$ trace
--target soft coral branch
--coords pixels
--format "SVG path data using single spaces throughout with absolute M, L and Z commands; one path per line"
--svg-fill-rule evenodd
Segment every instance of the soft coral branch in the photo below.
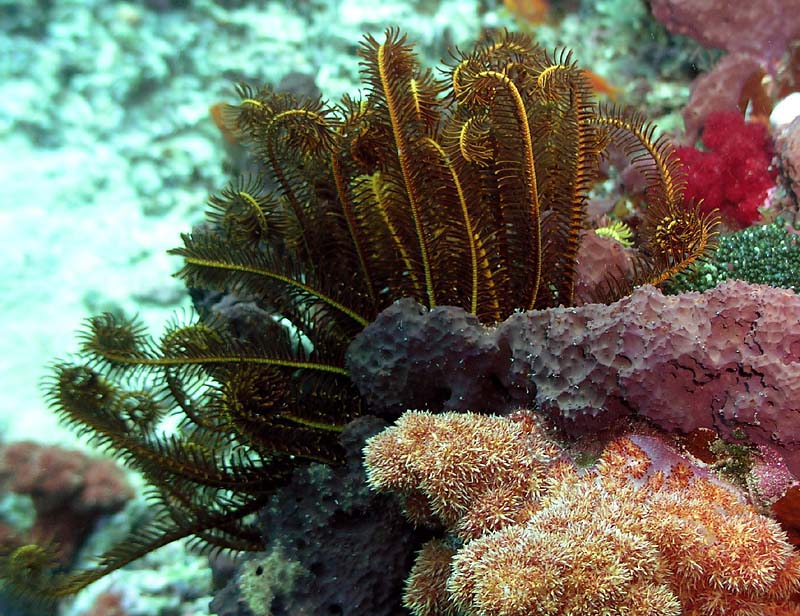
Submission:
M 728 223 L 737 228 L 751 225 L 760 218 L 759 208 L 764 202 L 770 189 L 775 185 L 777 170 L 771 166 L 773 151 L 772 141 L 765 126 L 757 123 L 746 122 L 737 111 L 718 111 L 710 114 L 706 121 L 702 140 L 706 150 L 685 146 L 676 148 L 676 153 L 685 166 L 687 183 L 684 196 L 687 203 L 702 201 L 701 206 L 704 211 L 718 210 Z

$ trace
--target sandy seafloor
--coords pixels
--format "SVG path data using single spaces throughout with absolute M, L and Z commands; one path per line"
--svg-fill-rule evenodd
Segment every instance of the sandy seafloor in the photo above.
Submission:
M 480 6 L 472 0 L 353 0 L 262 2 L 191 0 L 127 2 L 55 0 L 0 2 L 0 252 L 2 259 L 0 358 L 0 424 L 3 442 L 25 439 L 83 447 L 71 433 L 61 428 L 45 404 L 38 384 L 51 360 L 76 349 L 75 332 L 87 316 L 109 310 L 141 315 L 156 336 L 174 313 L 190 307 L 181 282 L 171 277 L 180 263 L 164 253 L 201 219 L 209 193 L 224 187 L 226 154 L 222 137 L 209 118 L 209 106 L 219 101 L 233 101 L 232 86 L 237 81 L 277 83 L 291 71 L 306 76 L 331 100 L 357 89 L 357 59 L 353 53 L 363 31 L 379 36 L 386 26 L 397 25 L 419 43 L 426 64 L 441 58 L 449 42 L 466 46 L 484 26 L 515 26 L 514 18 L 498 1 Z M 562 2 L 558 22 L 530 28 L 544 44 L 570 43 L 580 61 L 623 89 L 623 98 L 659 112 L 671 123 L 688 93 L 688 80 L 653 74 L 653 68 L 634 58 L 645 40 L 657 49 L 659 28 L 650 21 L 642 2 Z M 63 613 L 81 614 L 96 593 L 110 587 L 125 591 L 128 614 L 207 614 L 209 575 L 202 558 L 185 557 L 179 545 L 96 584 L 75 602 L 64 606 Z

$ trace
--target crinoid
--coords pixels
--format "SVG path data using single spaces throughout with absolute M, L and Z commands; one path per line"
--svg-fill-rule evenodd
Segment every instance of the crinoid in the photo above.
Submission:
M 646 179 L 648 207 L 637 233 L 641 258 L 633 278 L 609 286 L 618 294 L 639 283 L 660 283 L 702 255 L 713 235 L 713 220 L 683 207 L 680 169 L 671 149 L 638 114 L 615 108 L 601 109 L 591 99 L 589 84 L 566 50 L 549 54 L 523 36 L 507 34 L 456 56 L 441 81 L 421 69 L 404 37 L 390 29 L 382 43 L 367 35 L 360 48 L 366 93 L 362 100 L 345 98 L 339 106 L 241 86 L 239 104 L 223 111 L 236 137 L 247 145 L 276 190 L 265 191 L 265 177 L 241 178 L 212 200 L 208 224 L 183 238 L 183 246 L 173 251 L 185 260 L 179 275 L 190 287 L 221 290 L 254 299 L 265 316 L 258 332 L 242 338 L 223 321 L 207 317 L 190 324 L 173 323 L 158 342 L 146 337 L 140 324 L 106 315 L 90 319 L 82 338 L 82 353 L 75 361 L 56 365 L 48 384 L 48 400 L 67 423 L 144 475 L 153 488 L 154 520 L 82 573 L 50 576 L 42 569 L 27 577 L 28 593 L 55 598 L 70 593 L 158 547 L 185 536 L 210 549 L 258 550 L 263 543 L 250 519 L 297 465 L 309 460 L 335 464 L 342 458 L 336 434 L 363 409 L 343 363 L 351 339 L 393 300 L 407 295 L 428 306 L 453 305 L 468 309 L 486 323 L 500 321 L 516 310 L 570 305 L 587 193 L 596 178 L 598 162 L 609 143 L 619 143 Z M 165 432 L 161 421 L 170 414 L 179 418 L 177 430 Z M 19 561 L 12 556 L 4 561 L 7 571 Z

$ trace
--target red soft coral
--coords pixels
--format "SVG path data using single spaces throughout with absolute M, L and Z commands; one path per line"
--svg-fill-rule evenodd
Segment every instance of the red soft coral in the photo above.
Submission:
M 686 146 L 676 148 L 678 156 L 686 167 L 687 181 L 685 196 L 687 203 L 702 200 L 702 208 L 707 211 L 718 209 L 720 213 L 733 227 L 747 227 L 759 219 L 758 209 L 763 203 L 770 188 L 774 186 L 778 171 L 770 166 L 773 153 L 772 141 L 765 126 L 755 123 L 746 123 L 739 113 L 734 111 L 718 111 L 710 114 L 706 121 L 703 133 L 703 143 L 707 151 Z

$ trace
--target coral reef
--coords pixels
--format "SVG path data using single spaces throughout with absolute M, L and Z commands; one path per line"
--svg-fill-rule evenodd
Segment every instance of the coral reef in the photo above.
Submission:
M 238 141 L 250 141 L 261 166 L 276 177 L 236 181 L 212 202 L 211 223 L 185 239 L 183 275 L 189 284 L 238 294 L 253 310 L 206 313 L 191 326 L 174 321 L 160 341 L 151 340 L 137 322 L 99 316 L 87 328 L 76 365 L 65 366 L 50 380 L 50 401 L 71 424 L 143 472 L 155 486 L 154 516 L 122 549 L 114 548 L 89 574 L 34 578 L 33 592 L 63 596 L 169 540 L 188 535 L 207 548 L 273 549 L 278 535 L 310 575 L 299 585 L 264 594 L 261 610 L 327 612 L 358 610 L 391 614 L 412 538 L 383 501 L 357 494 L 352 454 L 339 437 L 345 423 L 365 410 L 349 383 L 343 353 L 354 334 L 398 296 L 411 295 L 429 308 L 455 303 L 490 325 L 521 309 L 590 301 L 601 288 L 617 298 L 639 282 L 661 283 L 703 252 L 713 232 L 710 219 L 676 215 L 671 206 L 684 187 L 670 151 L 639 115 L 584 104 L 587 88 L 568 55 L 530 55 L 511 37 L 458 57 L 451 68 L 452 93 L 443 96 L 397 40 L 363 45 L 367 84 L 365 97 L 336 107 L 244 88 L 236 111 L 219 104 L 217 120 Z M 261 16 L 239 1 L 200 3 L 192 17 L 213 24 L 214 37 L 181 24 L 185 2 L 155 1 L 94 11 L 103 19 L 103 29 L 85 28 L 77 38 L 82 55 L 52 64 L 64 82 L 45 96 L 27 96 L 38 139 L 64 140 L 66 132 L 43 130 L 50 109 L 69 110 L 61 122 L 75 133 L 77 108 L 106 109 L 92 120 L 107 136 L 155 111 L 161 122 L 154 150 L 94 184 L 118 182 L 126 168 L 135 172 L 150 215 L 193 200 L 166 189 L 184 170 L 200 200 L 217 176 L 213 157 L 195 141 L 176 138 L 202 116 L 181 97 L 160 94 L 171 80 L 188 92 L 194 79 L 183 74 L 206 57 L 213 66 L 277 74 L 297 67 L 309 83 L 349 90 L 357 58 L 317 72 L 330 41 L 344 47 L 354 40 L 337 30 L 321 46 L 309 45 L 303 30 L 329 32 L 320 2 L 293 3 L 314 6 L 315 20 L 277 20 L 281 3 L 268 3 Z M 585 198 L 594 180 L 596 160 L 609 141 L 617 141 L 642 170 L 651 206 L 634 238 L 645 248 L 637 253 L 592 234 L 579 243 Z M 505 407 L 535 389 L 549 395 L 542 366 L 539 381 L 531 383 L 499 361 L 473 385 Z M 445 585 L 424 587 L 425 571 L 449 569 L 453 543 L 428 544 L 421 565 L 418 602 L 433 594 L 442 611 L 456 610 Z M 134 36 L 151 19 L 144 7 L 158 8 L 172 44 L 156 45 L 153 54 L 142 53 L 153 38 Z M 432 27 L 424 53 L 437 55 L 444 44 L 439 8 L 448 2 L 416 3 Z M 454 532 L 464 540 L 504 529 L 487 507 Z M 749 371 L 749 359 L 709 370 L 737 380 L 736 393 L 765 378 Z M 608 410 L 597 425 L 627 412 L 629 402 L 621 388 L 608 394 Z M 123 65 L 113 81 L 96 79 L 91 66 L 113 55 Z M 666 614 L 672 608 L 658 580 L 642 576 L 634 582 L 650 588 Z M 276 62 L 255 62 L 246 42 L 270 32 L 261 49 Z M 454 395 L 444 379 L 429 398 L 422 404 L 433 407 Z M 585 383 L 563 369 L 552 388 L 573 389 Z M 531 148 L 517 147 L 518 119 L 533 136 Z M 476 23 L 468 16 L 447 27 L 455 38 Z M 492 350 L 484 360 L 464 357 L 468 375 L 482 362 L 499 360 Z M 374 33 L 383 8 L 360 17 Z M 586 29 L 586 43 L 601 50 L 603 34 Z M 284 57 L 272 37 L 276 31 L 295 51 Z M 615 351 L 584 340 L 609 363 Z M 531 206 L 531 219 L 506 207 L 510 203 Z M 670 364 L 690 384 L 682 356 Z M 512 368 L 522 370 L 530 358 L 511 354 Z M 561 3 L 557 15 L 578 10 L 574 3 Z M 534 72 L 514 66 L 522 58 L 537 66 Z M 50 105 L 72 93 L 78 104 Z M 384 240 L 393 240 L 398 250 L 386 257 Z M 229 34 L 243 43 L 228 55 Z M 180 429 L 174 433 L 165 417 L 179 417 Z M 200 90 L 222 94 L 204 78 Z M 512 87 L 518 88 L 525 109 L 520 112 Z M 545 359 L 553 365 L 562 349 L 554 349 Z M 368 4 L 347 2 L 343 14 Z M 540 499 L 549 488 L 527 486 Z M 171 154 L 180 160 L 177 168 L 164 163 Z M 737 420 L 719 419 L 734 433 Z M 359 553 L 359 563 L 336 552 Z M 30 63 L 15 63 L 22 78 Z M 485 204 L 498 204 L 492 221 Z M 660 369 L 655 361 L 635 370 Z M 566 393 L 549 410 L 568 403 Z M 382 216 L 381 236 L 372 222 Z M 660 342 L 660 331 L 643 342 Z M 538 462 L 559 456 L 550 450 Z M 374 580 L 375 567 L 388 573 Z
M 651 434 L 632 434 L 617 438 L 605 447 L 597 464 L 580 470 L 568 453 L 558 448 L 532 415 L 521 411 L 505 418 L 472 414 L 408 412 L 393 426 L 368 441 L 364 454 L 368 480 L 373 489 L 398 493 L 404 498 L 410 518 L 421 524 L 420 508 L 450 531 L 449 544 L 436 539 L 423 548 L 406 586 L 405 603 L 415 616 L 462 614 L 473 616 L 525 616 L 532 613 L 552 615 L 666 615 L 749 616 L 755 614 L 800 614 L 796 594 L 800 588 L 800 559 L 777 524 L 745 503 L 741 494 Z
M 676 148 L 676 153 L 684 165 L 686 172 L 685 201 L 689 204 L 701 201 L 701 208 L 708 212 L 717 210 L 724 221 L 735 228 L 747 227 L 762 217 L 758 209 L 764 205 L 769 190 L 775 186 L 777 170 L 770 165 L 774 154 L 772 140 L 764 125 L 745 121 L 739 111 L 714 111 L 707 116 L 702 137 L 705 150 L 684 146 Z
M 360 101 L 346 96 L 340 105 L 241 85 L 238 105 L 225 105 L 219 116 L 239 142 L 248 146 L 260 173 L 241 176 L 211 200 L 207 223 L 182 236 L 183 246 L 171 252 L 184 260 L 179 275 L 189 287 L 232 294 L 255 303 L 262 322 L 246 336 L 230 320 L 205 313 L 191 324 L 174 319 L 159 341 L 151 338 L 141 322 L 111 312 L 88 319 L 78 354 L 54 365 L 46 384 L 46 395 L 56 413 L 98 445 L 118 455 L 152 485 L 153 518 L 91 568 L 70 575 L 52 576 L 42 555 L 38 575 L 23 578 L 29 595 L 65 597 L 157 548 L 187 536 L 208 548 L 258 551 L 264 547 L 251 518 L 290 480 L 295 469 L 312 463 L 345 464 L 345 455 L 338 437 L 347 423 L 365 412 L 344 364 L 344 356 L 351 339 L 397 297 L 412 297 L 426 305 L 459 305 L 484 322 L 495 323 L 517 310 L 573 303 L 577 257 L 589 190 L 599 177 L 598 161 L 613 143 L 642 175 L 648 205 L 637 228 L 637 260 L 628 277 L 609 272 L 601 294 L 610 301 L 640 284 L 660 284 L 706 254 L 714 239 L 717 218 L 683 206 L 683 176 L 672 147 L 640 113 L 594 103 L 586 76 L 565 49 L 549 54 L 526 36 L 506 33 L 482 40 L 470 52 L 456 52 L 441 81 L 420 66 L 412 47 L 397 29 L 388 29 L 381 41 L 367 34 L 359 49 L 366 95 Z M 169 416 L 179 417 L 180 431 L 174 432 Z M 2 561 L 13 566 L 15 553 L 7 553 Z
M 353 379 L 370 407 L 376 412 L 397 413 L 406 408 L 501 411 L 519 406 L 537 406 L 571 432 L 585 433 L 608 427 L 618 417 L 639 414 L 664 430 L 689 432 L 701 427 L 709 427 L 726 437 L 777 448 L 796 477 L 800 474 L 800 366 L 798 362 L 800 299 L 791 291 L 730 280 L 707 292 L 668 296 L 649 286 L 635 290 L 632 295 L 611 305 L 590 304 L 577 308 L 560 308 L 516 314 L 490 330 L 462 310 L 445 307 L 427 311 L 407 300 L 397 302 L 355 339 L 348 352 L 348 365 Z

